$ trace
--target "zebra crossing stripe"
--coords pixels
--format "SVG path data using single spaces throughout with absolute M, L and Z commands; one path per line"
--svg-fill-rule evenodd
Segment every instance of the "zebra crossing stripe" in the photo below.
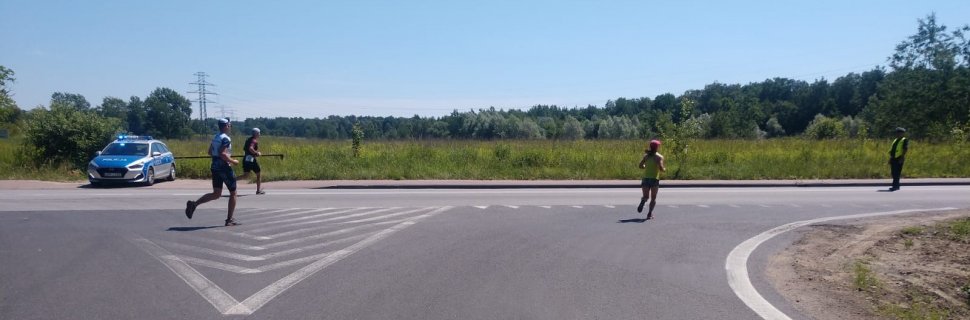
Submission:
M 248 230 L 247 233 L 257 233 L 264 232 L 272 230 L 283 229 L 295 226 L 307 225 L 337 220 L 342 219 L 348 216 L 339 216 L 341 217 L 336 217 L 314 220 L 306 221 L 302 221 L 294 223 L 279 225 Z M 381 209 L 369 211 L 357 214 L 347 215 L 350 216 L 357 216 L 382 212 L 384 212 L 396 209 L 397 208 L 384 208 L 386 209 Z M 326 216 L 332 215 L 328 213 Z M 319 215 L 314 217 L 320 217 Z
M 269 264 L 256 268 L 247 268 L 195 257 L 182 257 L 175 255 L 152 241 L 139 237 L 130 240 L 137 246 L 163 264 L 212 305 L 223 315 L 250 315 L 283 292 L 323 269 L 387 237 L 416 223 L 421 220 L 446 211 L 454 207 L 446 206 L 415 216 L 393 221 L 388 221 L 352 227 L 330 232 L 324 235 L 340 234 L 368 227 L 391 224 L 389 228 L 367 234 L 335 240 L 333 241 L 351 241 L 347 239 L 365 238 L 343 249 Z M 267 286 L 240 302 L 195 269 L 188 263 L 243 274 L 263 272 L 301 264 L 309 262 L 309 264 Z M 308 237 L 273 243 L 260 248 L 274 247 L 316 239 L 324 238 L 317 235 Z M 210 253 L 219 251 L 167 242 L 173 247 Z M 270 256 L 277 256 L 292 249 L 262 256 L 232 255 L 222 254 L 218 256 L 248 257 L 265 259 Z M 299 249 L 305 249 L 321 245 L 310 245 Z
M 429 207 L 427 208 L 423 208 L 394 213 L 381 216 L 355 220 L 351 221 L 339 222 L 339 224 L 349 224 L 367 222 L 382 220 L 388 218 L 395 217 L 403 215 L 412 214 L 412 213 L 432 209 L 435 207 Z
M 287 245 L 325 238 L 346 233 L 378 226 L 399 223 L 407 220 L 410 218 L 406 218 L 397 220 L 380 222 L 356 226 L 305 237 L 280 242 L 272 243 L 264 245 L 265 248 L 269 249 Z M 327 226 L 301 229 L 285 232 L 271 237 L 276 238 L 292 235 L 299 233 L 303 233 L 316 231 L 334 227 L 329 225 Z
M 251 314 L 254 311 L 243 306 L 240 306 L 238 301 L 210 280 L 186 263 L 159 246 L 144 238 L 137 238 L 132 240 L 134 244 L 148 253 L 162 263 L 211 304 L 222 314 L 226 314 L 232 310 L 239 313 Z
M 293 212 L 282 214 L 260 217 L 251 219 L 246 216 L 241 218 L 247 221 L 247 225 L 252 225 L 259 221 L 270 221 L 282 218 L 291 216 L 324 211 L 337 209 L 335 208 L 319 208 L 315 209 L 312 209 Z

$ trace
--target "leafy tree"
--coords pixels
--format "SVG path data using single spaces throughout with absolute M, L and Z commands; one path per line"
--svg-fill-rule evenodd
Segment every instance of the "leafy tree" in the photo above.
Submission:
M 682 174 L 686 175 L 686 170 L 689 160 L 689 149 L 694 140 L 698 138 L 702 130 L 699 121 L 697 117 L 692 117 L 696 103 L 693 99 L 687 98 L 681 100 L 679 104 L 679 113 L 689 120 L 678 123 L 673 122 L 669 113 L 665 113 L 658 122 L 658 126 L 661 130 L 662 138 L 666 140 L 667 148 L 670 152 L 671 161 L 678 164 L 678 169 L 674 172 L 673 177 L 675 179 L 681 178 Z
M 82 111 L 77 109 L 72 105 L 50 105 L 50 111 L 40 108 L 32 110 L 25 122 L 25 147 L 33 152 L 35 163 L 55 165 L 62 162 L 68 163 L 81 170 L 95 153 L 112 140 L 114 134 L 120 130 L 120 125 L 117 119 L 103 117 L 92 111 Z
M 148 113 L 144 106 L 144 102 L 137 96 L 131 96 L 127 104 L 127 111 L 126 115 L 127 131 L 132 133 L 141 134 L 148 134 L 149 132 Z
M 805 131 L 805 136 L 816 139 L 830 139 L 843 138 L 847 137 L 847 132 L 842 121 L 832 118 L 826 117 L 818 113 Z
M 55 105 L 73 108 L 80 111 L 86 111 L 90 109 L 90 103 L 86 100 L 84 96 L 80 94 L 70 93 L 56 92 L 52 94 L 50 103 L 52 106 Z
M 147 115 L 147 132 L 153 135 L 170 138 L 177 138 L 190 136 L 192 132 L 189 126 L 189 121 L 192 111 L 190 101 L 175 91 L 167 88 L 157 88 L 146 99 L 144 104 Z
M 0 123 L 15 123 L 21 113 L 21 111 L 16 104 L 16 102 L 10 97 L 10 93 L 6 85 L 9 82 L 15 81 L 14 75 L 14 71 L 0 65 Z
M 779 137 L 785 135 L 785 130 L 778 121 L 777 117 L 772 117 L 765 123 L 765 130 L 768 137 Z
M 965 34 L 970 28 L 965 26 L 951 33 L 946 32 L 946 26 L 937 24 L 935 15 L 931 14 L 924 19 L 920 19 L 917 33 L 898 45 L 895 53 L 889 58 L 890 66 L 894 69 L 878 88 L 875 96 L 863 112 L 865 119 L 872 124 L 876 134 L 884 136 L 890 135 L 894 127 L 901 126 L 910 129 L 911 136 L 944 139 L 951 136 L 952 129 L 967 125 L 970 112 L 970 55 Z
M 563 132 L 561 138 L 569 140 L 580 140 L 584 138 L 585 134 L 582 124 L 577 119 L 572 116 L 567 116 L 564 122 L 563 127 Z

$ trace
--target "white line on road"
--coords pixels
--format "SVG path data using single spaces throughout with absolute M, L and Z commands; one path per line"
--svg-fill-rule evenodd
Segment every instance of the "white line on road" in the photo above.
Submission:
M 325 238 L 331 236 L 343 234 L 371 227 L 399 223 L 405 221 L 411 218 L 406 218 L 398 220 L 379 222 L 351 227 L 325 233 L 313 235 L 301 238 L 297 238 L 290 240 L 263 245 L 266 248 L 273 248 L 313 240 Z M 278 234 L 271 235 L 271 237 L 276 238 L 295 234 L 321 230 L 332 227 L 333 226 L 324 226 L 322 227 L 308 228 L 290 231 Z
M 482 209 L 486 209 L 489 207 L 487 206 L 474 206 L 475 208 Z
M 305 225 L 320 223 L 353 217 L 370 214 L 383 212 L 397 209 L 396 207 L 394 208 L 387 208 L 368 211 L 362 213 L 352 214 L 347 216 L 343 216 L 309 221 L 302 221 L 295 223 L 286 224 L 260 228 L 249 230 L 245 232 L 249 233 L 255 233 L 264 232 L 272 230 L 283 229 L 289 228 L 295 226 L 307 226 Z M 315 218 L 321 216 L 328 216 L 332 214 L 325 214 L 323 215 L 312 216 Z M 342 213 L 349 212 L 349 210 L 344 210 L 344 212 L 339 212 Z
M 367 238 L 345 249 L 337 251 L 332 254 L 305 267 L 279 280 L 268 286 L 246 299 L 235 308 L 229 312 L 223 314 L 236 314 L 247 315 L 257 310 L 274 298 L 286 290 L 319 271 L 339 261 L 356 252 L 414 224 L 419 220 L 426 218 L 445 211 L 452 207 L 443 207 L 420 216 L 413 217 L 406 221 L 389 228 Z
M 544 205 L 542 206 L 538 206 L 541 208 L 547 209 L 551 209 L 551 206 Z
M 575 205 L 570 207 L 581 209 L 583 208 L 583 206 L 579 206 Z
M 422 208 L 404 211 L 380 216 L 361 219 L 349 221 L 340 222 L 336 224 L 350 224 L 366 222 L 376 221 L 398 216 L 410 214 L 417 212 L 431 209 L 435 209 L 435 207 L 429 207 L 427 208 Z
M 615 208 L 615 206 L 613 205 L 604 205 L 604 207 L 609 208 Z
M 250 315 L 283 292 L 327 267 L 389 236 L 414 224 L 418 221 L 448 210 L 453 207 L 446 206 L 419 216 L 408 218 L 389 228 L 376 233 L 344 249 L 333 252 L 267 286 L 241 302 L 237 300 L 178 257 L 173 255 L 163 248 L 144 238 L 137 238 L 132 240 L 136 245 L 160 261 L 171 270 L 194 290 L 216 308 L 222 315 Z
M 738 297 L 750 308 L 765 320 L 789 320 L 792 319 L 776 308 L 757 292 L 750 280 L 746 262 L 750 256 L 759 245 L 780 234 L 811 224 L 836 220 L 855 219 L 915 212 L 923 212 L 949 210 L 956 209 L 949 207 L 944 208 L 899 210 L 898 211 L 880 212 L 831 217 L 800 221 L 787 224 L 766 231 L 741 243 L 730 252 L 726 259 L 725 266 L 729 285 Z
M 251 215 L 241 216 L 247 223 L 246 225 L 250 225 L 257 221 L 272 220 L 296 215 L 300 215 L 317 212 L 336 209 L 337 208 L 318 208 L 316 209 L 305 210 L 281 214 L 274 214 L 270 216 L 260 217 L 254 218 L 250 218 Z M 255 215 L 260 215 L 258 214 L 252 214 Z
M 735 204 L 730 204 L 729 206 L 733 208 L 740 208 L 740 206 Z
M 190 266 L 164 249 L 144 238 L 137 238 L 132 240 L 134 244 L 148 253 L 162 263 L 211 304 L 222 314 L 226 314 L 231 310 L 246 314 L 250 314 L 254 311 L 244 306 L 240 306 L 240 303 L 217 285 Z
M 710 206 L 708 205 L 697 205 L 697 207 L 706 208 L 710 208 Z
M 517 209 L 520 207 L 518 206 L 510 205 L 506 205 L 504 206 L 512 209 Z

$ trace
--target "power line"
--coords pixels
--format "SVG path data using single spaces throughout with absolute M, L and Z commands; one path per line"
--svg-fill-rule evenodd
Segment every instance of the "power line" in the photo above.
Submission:
M 199 106 L 200 110 L 199 115 L 199 120 L 204 122 L 208 119 L 207 108 L 207 103 L 214 101 L 209 101 L 207 95 L 218 95 L 217 93 L 213 92 L 207 90 L 207 86 L 215 86 L 215 84 L 210 83 L 205 80 L 208 75 L 204 72 L 198 72 L 194 74 L 199 79 L 195 82 L 189 84 L 198 85 L 198 91 L 190 91 L 189 93 L 198 93 L 198 99 L 194 101 L 197 102 Z

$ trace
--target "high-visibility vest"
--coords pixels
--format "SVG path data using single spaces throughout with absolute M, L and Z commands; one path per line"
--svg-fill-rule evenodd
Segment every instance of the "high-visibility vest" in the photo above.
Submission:
M 901 157 L 901 155 L 900 155 L 902 146 L 906 144 L 907 138 L 903 137 L 902 138 L 898 138 L 894 140 L 890 150 L 889 152 L 891 157 L 893 159 Z

